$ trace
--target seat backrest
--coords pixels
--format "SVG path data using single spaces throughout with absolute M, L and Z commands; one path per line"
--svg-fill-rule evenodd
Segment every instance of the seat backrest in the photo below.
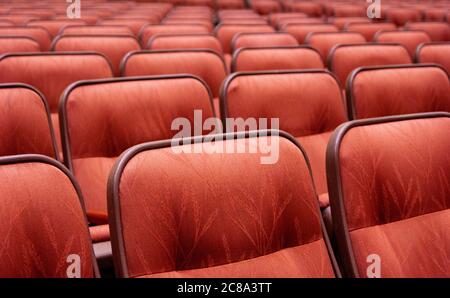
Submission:
M 342 266 L 347 277 L 401 277 L 405 278 L 418 277 L 450 277 L 450 264 L 448 260 L 448 248 L 450 241 L 450 232 L 448 228 L 448 219 L 450 212 L 450 137 L 450 113 L 426 113 L 391 117 L 375 118 L 349 122 L 336 130 L 327 148 L 327 163 L 328 181 L 334 232 Z M 368 267 L 375 262 L 381 265 L 381 271 Z
M 53 50 L 58 52 L 69 51 L 95 51 L 103 54 L 108 58 L 112 65 L 114 76 L 120 76 L 120 63 L 122 59 L 128 52 L 140 50 L 140 46 L 139 43 L 135 37 L 128 35 L 113 36 L 105 35 L 82 35 L 70 36 L 62 35 L 64 36 L 59 36 L 53 41 L 52 48 Z
M 33 39 L 29 37 L 23 36 L 0 36 L 0 54 L 19 52 L 40 52 L 40 46 L 38 42 Z
M 214 51 L 221 55 L 224 54 L 220 43 L 216 37 L 211 34 L 187 34 L 173 35 L 157 34 L 152 37 L 148 40 L 147 48 L 151 50 L 160 50 L 183 49 L 190 49 L 194 48 L 199 49 L 209 49 Z
M 303 44 L 308 34 L 312 32 L 338 32 L 338 28 L 335 26 L 331 24 L 288 24 L 284 26 L 283 26 L 281 30 L 290 34 L 294 36 L 300 44 Z
M 417 64 L 410 65 L 363 67 L 353 71 L 347 83 L 347 103 L 349 119 L 357 119 L 426 112 L 430 112 L 441 111 L 450 112 L 450 86 L 448 74 L 445 70 L 437 65 Z
M 185 24 L 167 24 L 165 25 L 147 25 L 142 28 L 139 34 L 139 39 L 141 43 L 142 47 L 145 47 L 148 43 L 151 37 L 157 34 L 191 34 L 200 33 L 207 34 L 211 31 L 206 27 L 202 25 L 196 24 L 189 25 Z
M 299 45 L 296 39 L 291 35 L 287 33 L 279 32 L 274 33 L 241 33 L 235 34 L 233 39 L 231 43 L 231 47 L 233 52 L 240 48 L 247 47 L 266 47 L 289 46 L 297 46 Z
M 245 32 L 249 33 L 264 32 L 275 32 L 274 28 L 268 25 L 251 25 L 247 24 L 243 25 L 235 24 L 220 24 L 215 29 L 216 38 L 217 37 L 221 43 L 224 53 L 228 54 L 232 53 L 231 43 L 235 35 L 236 34 Z
M 108 205 L 110 209 L 111 235 L 115 266 L 117 275 L 123 277 L 153 276 L 152 277 L 327 277 L 340 276 L 339 270 L 333 271 L 334 257 L 321 225 L 321 218 L 307 160 L 300 146 L 288 135 L 281 132 L 282 136 L 272 135 L 246 138 L 243 133 L 224 140 L 217 139 L 214 144 L 198 138 L 199 143 L 194 145 L 185 144 L 171 148 L 171 141 L 144 144 L 137 146 L 123 154 L 112 171 L 108 187 Z M 264 153 L 257 145 L 262 144 L 278 144 L 278 161 L 273 164 L 260 164 Z M 206 153 L 191 154 L 187 151 L 218 146 L 222 148 L 248 147 L 250 153 Z
M 415 53 L 418 45 L 422 43 L 432 42 L 429 36 L 426 32 L 422 31 L 379 31 L 373 38 L 374 42 L 385 43 L 397 43 L 401 44 L 406 47 L 411 57 L 414 58 Z
M 445 68 L 450 75 L 450 42 L 445 43 L 424 43 L 417 47 L 415 61 L 418 63 L 435 63 L 439 64 Z
M 388 65 L 397 64 L 408 64 L 412 62 L 412 60 L 406 48 L 399 44 L 390 44 L 386 43 L 380 44 L 367 43 L 369 44 L 359 44 L 347 45 L 343 44 L 335 46 L 330 52 L 328 58 L 328 67 L 337 77 L 342 86 L 345 86 L 348 75 L 355 69 L 362 66 Z
M 446 41 L 450 41 L 450 24 L 443 22 L 411 22 L 405 25 L 405 30 L 421 30 L 426 32 L 430 36 L 431 40 L 435 42 Z
M 231 72 L 242 71 L 276 70 L 289 69 L 298 69 L 319 68 L 323 68 L 324 66 L 319 53 L 314 49 L 308 46 L 293 46 L 289 47 L 275 47 L 253 48 L 239 48 L 233 55 L 231 66 Z
M 87 52 L 71 53 L 58 53 L 51 52 L 47 53 L 29 53 L 7 54 L 0 57 L 0 82 L 19 82 L 31 85 L 38 89 L 45 97 L 52 113 L 57 113 L 59 101 L 62 92 L 68 85 L 79 80 L 111 77 L 112 73 L 110 65 L 106 58 L 98 53 Z
M 395 24 L 391 23 L 383 23 L 379 22 L 381 23 L 350 23 L 345 26 L 344 30 L 347 31 L 352 32 L 356 32 L 360 33 L 364 36 L 367 41 L 372 41 L 376 33 L 380 31 L 390 31 L 395 30 L 397 29 Z
M 213 51 L 205 49 L 184 49 L 180 50 L 168 50 L 146 51 L 137 51 L 129 54 L 122 62 L 121 72 L 122 76 L 136 76 L 153 75 L 180 74 L 184 73 L 196 75 L 205 81 L 211 90 L 213 97 L 218 97 L 220 86 L 227 74 L 225 63 L 223 59 L 220 55 Z
M 68 18 L 64 20 L 34 20 L 27 22 L 27 26 L 33 26 L 42 27 L 48 30 L 48 31 L 52 37 L 56 37 L 65 26 L 76 25 L 86 25 L 86 22 L 81 20 L 75 19 L 68 19 Z
M 355 32 L 313 32 L 309 33 L 305 40 L 305 43 L 316 49 L 320 54 L 325 65 L 326 64 L 328 55 L 331 49 L 338 44 L 355 44 L 364 43 L 367 41 L 362 34 Z
M 417 9 L 403 8 L 388 8 L 386 12 L 386 16 L 389 21 L 394 23 L 398 26 L 400 27 L 405 25 L 406 23 L 411 22 L 416 22 L 421 21 L 422 17 L 422 15 L 421 11 Z
M 36 154 L 45 155 L 57 159 L 59 158 L 57 152 L 53 129 L 50 118 L 48 106 L 41 93 L 34 88 L 28 85 L 16 83 L 10 84 L 0 84 L 0 156 L 24 154 Z
M 300 140 L 306 151 L 310 160 L 318 195 L 326 193 L 325 152 L 328 137 L 337 126 L 346 121 L 345 109 L 341 89 L 334 76 L 326 70 L 293 70 L 289 71 L 242 73 L 236 73 L 229 76 L 223 86 L 220 99 L 221 105 L 221 117 L 227 132 L 238 130 L 244 130 L 247 123 L 236 123 L 235 127 L 226 124 L 226 118 L 261 119 L 279 119 L 279 127 L 269 127 L 284 130 Z M 258 126 L 259 129 L 267 128 Z
M 118 19 L 107 19 L 101 20 L 97 23 L 102 26 L 125 26 L 129 28 L 133 33 L 136 38 L 139 34 L 139 33 L 143 27 L 150 24 L 150 22 L 146 19 L 132 18 L 134 19 L 125 19 L 122 18 Z
M 122 25 L 121 26 L 117 25 L 91 25 L 87 26 L 73 25 L 71 26 L 66 26 L 61 30 L 60 35 L 111 35 L 115 36 L 120 35 L 133 35 L 133 31 L 129 27 Z
M 0 157 L 0 219 L 2 223 L 0 227 L 0 240 L 3 244 L 0 261 L 0 277 L 30 278 L 35 277 L 46 278 L 81 277 L 85 278 L 99 276 L 99 272 L 94 255 L 88 229 L 88 225 L 84 212 L 81 193 L 72 175 L 59 163 L 50 158 L 40 155 L 19 155 L 17 156 Z
M 6 27 L 0 27 L 0 36 L 20 36 L 29 37 L 33 39 L 38 42 L 42 51 L 47 51 L 50 49 L 51 43 L 52 38 L 49 33 L 45 28 L 37 27 L 26 27 L 14 26 L 10 27 L 4 26 Z
M 80 81 L 67 88 L 61 100 L 60 111 L 62 126 L 64 160 L 69 169 L 73 170 L 80 184 L 84 194 L 88 213 L 92 210 L 106 212 L 106 182 L 109 171 L 117 156 L 130 147 L 145 142 L 170 138 L 179 133 L 176 129 L 181 127 L 172 127 L 172 122 L 178 118 L 186 119 L 194 127 L 194 110 L 200 110 L 204 118 L 213 117 L 212 99 L 207 86 L 203 81 L 190 75 L 174 75 L 170 76 L 140 77 Z M 98 182 L 99 188 L 91 187 L 93 176 Z M 202 134 L 204 130 L 195 128 L 194 134 Z

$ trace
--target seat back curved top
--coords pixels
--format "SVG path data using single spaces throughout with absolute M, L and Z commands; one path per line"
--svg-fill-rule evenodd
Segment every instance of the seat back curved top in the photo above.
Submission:
M 152 24 L 152 22 L 146 19 L 138 18 L 119 18 L 115 19 L 104 19 L 99 21 L 97 25 L 106 26 L 125 26 L 129 28 L 133 33 L 135 37 L 138 37 L 140 32 L 143 27 Z
M 215 34 L 221 43 L 223 50 L 225 54 L 232 54 L 231 42 L 236 34 L 245 32 L 249 33 L 264 32 L 268 32 L 272 33 L 276 31 L 274 28 L 268 25 L 258 25 L 236 24 L 224 24 L 218 25 L 215 29 Z
M 406 48 L 400 44 L 388 43 L 368 43 L 366 44 L 353 44 L 349 45 L 343 44 L 336 45 L 330 52 L 328 58 L 328 67 L 337 77 L 342 86 L 345 86 L 348 75 L 355 69 L 362 66 L 388 65 L 397 64 L 410 64 L 412 60 Z
M 26 155 L 0 157 L 0 196 L 2 203 L 0 207 L 0 240 L 3 244 L 0 261 L 0 277 L 30 278 L 100 277 L 88 230 L 81 192 L 75 180 L 68 170 L 55 160 L 44 155 Z
M 435 64 L 413 64 L 409 65 L 402 65 L 365 67 L 359 68 L 353 71 L 347 83 L 347 106 L 349 119 L 358 119 L 407 114 L 439 111 L 450 112 L 450 84 L 447 72 L 442 68 Z
M 450 244 L 450 232 L 448 225 L 450 214 L 450 141 L 448 137 L 450 130 L 450 113 L 425 113 L 368 119 L 347 122 L 336 130 L 327 148 L 327 164 L 328 180 L 334 231 L 337 239 L 337 249 L 345 277 L 366 277 L 371 271 L 367 269 L 367 259 L 382 261 L 381 272 L 372 271 L 379 277 L 390 278 L 446 277 L 450 277 L 450 265 L 447 252 Z
M 337 32 L 339 31 L 337 27 L 331 24 L 327 24 L 323 23 L 324 24 L 288 24 L 282 27 L 280 31 L 286 32 L 294 36 L 300 44 L 303 44 L 308 34 L 312 32 Z
M 201 49 L 209 49 L 215 51 L 222 56 L 223 51 L 220 43 L 216 37 L 212 34 L 203 34 L 201 33 L 197 34 L 193 34 L 157 34 L 151 37 L 149 40 L 146 48 L 152 50 L 160 50 Z
M 249 48 L 239 48 L 233 55 L 231 63 L 231 72 L 242 71 L 278 70 L 287 69 L 323 68 L 324 66 L 319 53 L 314 48 L 307 46 L 286 46 L 282 47 L 271 47 Z
M 168 24 L 164 25 L 147 25 L 142 28 L 139 34 L 139 39 L 143 48 L 148 44 L 150 38 L 157 34 L 185 34 L 202 33 L 204 34 L 211 33 L 209 29 L 205 26 L 196 24 L 192 25 Z
M 405 30 L 421 30 L 426 32 L 430 36 L 431 40 L 437 42 L 441 42 L 450 41 L 450 24 L 443 22 L 410 22 L 405 25 Z
M 194 110 L 200 110 L 204 118 L 213 117 L 212 99 L 209 89 L 201 79 L 190 75 L 169 75 L 165 76 L 151 76 L 79 81 L 66 89 L 60 104 L 60 117 L 61 115 L 64 161 L 68 168 L 73 171 L 83 191 L 85 197 L 88 216 L 100 221 L 106 222 L 106 183 L 109 172 L 116 158 L 125 150 L 134 145 L 145 142 L 170 138 L 178 134 L 181 129 L 178 125 L 185 125 L 185 120 L 194 125 Z M 194 134 L 203 134 L 204 130 L 195 128 Z
M 9 27 L 8 25 L 4 27 L 0 27 L 0 36 L 24 36 L 32 38 L 38 42 L 42 51 L 47 51 L 50 49 L 52 38 L 49 32 L 45 28 L 41 27 L 29 27 L 13 26 Z
M 450 42 L 442 42 L 440 43 L 425 43 L 418 46 L 416 51 L 415 60 L 418 63 L 435 63 L 439 64 L 444 67 L 447 71 L 447 73 L 450 73 Z
M 78 25 L 71 25 L 65 27 L 61 30 L 59 35 L 117 35 L 134 35 L 132 30 L 129 27 L 121 25 L 84 25 L 86 26 Z
M 67 19 L 63 20 L 32 20 L 28 22 L 27 21 L 27 26 L 35 26 L 42 27 L 46 28 L 52 37 L 56 37 L 65 26 L 76 25 L 86 25 L 86 22 L 82 20 L 74 19 Z
M 382 31 L 390 31 L 395 30 L 398 28 L 392 23 L 383 23 L 379 22 L 381 23 L 350 23 L 346 25 L 344 29 L 345 31 L 354 32 L 358 32 L 362 34 L 368 42 L 372 41 L 376 33 Z
M 108 202 L 116 275 L 123 277 L 291 277 L 329 277 L 340 276 L 332 252 L 327 250 L 329 243 L 327 236 L 323 234 L 323 227 L 307 160 L 300 146 L 290 136 L 278 131 L 279 135 L 257 136 L 233 135 L 226 140 L 216 140 L 215 145 L 201 138 L 189 139 L 175 148 L 170 140 L 139 145 L 125 152 L 116 164 L 110 175 L 108 187 Z M 204 153 L 192 154 L 185 152 L 196 146 L 205 147 L 218 145 L 234 147 L 246 146 L 256 150 L 251 154 Z M 278 161 L 270 165 L 261 165 L 262 150 L 255 147 L 257 142 L 277 143 L 280 151 Z M 187 184 L 193 186 L 186 192 Z
M 231 42 L 231 46 L 232 52 L 235 52 L 237 49 L 245 47 L 266 47 L 289 46 L 297 46 L 299 45 L 296 39 L 291 35 L 287 33 L 279 32 L 273 33 L 239 33 L 235 34 Z
M 406 47 L 412 58 L 414 58 L 415 53 L 418 46 L 423 43 L 431 42 L 431 39 L 428 34 L 424 31 L 418 30 L 414 31 L 379 31 L 373 38 L 374 42 L 387 43 L 397 43 L 401 44 Z
M 4 36 L 0 35 L 0 55 L 3 54 L 13 52 L 40 52 L 41 50 L 39 43 L 35 40 L 29 37 L 25 36 Z

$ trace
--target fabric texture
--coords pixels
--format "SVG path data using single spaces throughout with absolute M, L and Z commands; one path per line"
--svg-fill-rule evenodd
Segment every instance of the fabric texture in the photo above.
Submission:
M 418 55 L 418 59 L 420 63 L 435 63 L 439 64 L 445 68 L 450 75 L 450 44 L 427 44 L 421 48 Z

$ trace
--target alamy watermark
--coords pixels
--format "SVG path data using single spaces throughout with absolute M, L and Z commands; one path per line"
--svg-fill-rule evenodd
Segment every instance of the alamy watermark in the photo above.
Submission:
M 373 19 L 377 18 L 377 19 L 381 18 L 381 0 L 367 0 L 368 4 L 369 2 L 370 4 L 367 9 L 367 16 L 368 18 Z
M 66 0 L 67 3 L 69 3 L 66 12 L 67 17 L 71 19 L 77 19 L 81 18 L 81 0 Z

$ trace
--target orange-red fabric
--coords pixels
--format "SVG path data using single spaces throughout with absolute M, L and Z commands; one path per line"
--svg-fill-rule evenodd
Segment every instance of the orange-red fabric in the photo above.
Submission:
M 414 58 L 417 47 L 422 43 L 431 42 L 431 39 L 426 32 L 420 31 L 389 31 L 385 32 L 379 32 L 375 37 L 375 42 L 386 43 L 397 43 L 401 44 L 406 47 L 411 57 Z
M 355 32 L 361 33 L 365 38 L 368 41 L 372 41 L 376 33 L 380 31 L 384 31 L 395 30 L 397 29 L 394 23 L 349 23 L 345 28 L 346 31 Z
M 322 3 L 312 2 L 289 2 L 291 3 L 286 3 L 290 9 L 292 11 L 297 12 L 301 12 L 306 14 L 310 17 L 318 17 L 322 15 L 323 13 L 323 8 L 321 4 Z
M 26 37 L 0 37 L 0 55 L 7 53 L 14 52 L 39 52 L 40 50 L 40 45 L 34 40 L 30 38 Z
M 8 155 L 29 154 L 40 154 L 55 158 L 56 156 L 52 138 L 48 115 L 43 100 L 38 94 L 30 89 L 23 87 L 14 87 L 2 88 L 0 84 L 0 156 Z
M 33 20 L 28 22 L 26 26 L 33 26 L 42 27 L 48 30 L 48 31 L 52 37 L 54 37 L 58 35 L 61 29 L 65 27 L 65 26 L 76 25 L 86 25 L 86 22 L 81 20 L 73 19 L 68 19 L 68 18 L 64 20 Z
M 450 75 L 450 43 L 446 44 L 427 44 L 421 47 L 419 51 L 417 56 L 418 62 L 423 63 L 435 63 L 439 64 L 445 68 Z
M 365 17 L 367 13 L 366 11 L 366 7 L 363 5 L 341 4 L 337 4 L 332 8 L 333 14 L 337 17 Z
M 105 242 L 110 240 L 110 232 L 109 225 L 107 224 L 101 224 L 103 225 L 90 226 L 89 229 L 90 235 L 93 243 Z
M 195 24 L 189 25 L 182 25 L 169 24 L 165 25 L 148 25 L 143 27 L 140 33 L 140 38 L 141 44 L 144 48 L 151 37 L 157 34 L 182 34 L 205 33 L 210 33 L 210 30 L 206 27 L 202 25 Z
M 148 20 L 144 19 L 105 19 L 107 20 L 103 20 L 99 21 L 99 25 L 112 26 L 125 26 L 129 28 L 137 38 L 140 32 L 143 27 L 150 24 Z
M 108 176 L 117 156 L 130 147 L 145 142 L 171 138 L 180 131 L 171 129 L 172 121 L 177 118 L 182 117 L 187 118 L 193 126 L 194 109 L 201 110 L 204 118 L 212 117 L 213 113 L 208 92 L 204 85 L 194 78 L 178 78 L 176 79 L 152 79 L 136 81 L 128 81 L 79 86 L 70 93 L 65 107 L 67 118 L 71 156 L 65 156 L 65 160 L 71 159 L 74 174 L 82 189 L 88 212 L 101 212 L 106 214 L 106 184 Z
M 366 17 L 335 17 L 329 19 L 329 22 L 337 27 L 341 31 L 350 24 L 353 23 L 371 23 L 370 19 L 369 19 Z
M 315 48 L 321 55 L 324 64 L 327 64 L 327 58 L 330 51 L 335 45 L 340 44 L 353 44 L 362 43 L 366 42 L 364 36 L 358 33 L 352 32 L 318 32 L 310 34 L 307 38 L 306 43 Z
M 2 246 L 0 253 L 0 277 L 67 277 L 68 266 L 74 261 L 68 257 L 75 254 L 79 256 L 81 277 L 94 277 L 92 249 L 85 218 L 76 192 L 73 185 L 67 176 L 53 165 L 36 162 L 0 165 L 0 217 L 1 221 L 0 230 L 0 239 Z
M 422 15 L 421 11 L 417 9 L 403 8 L 388 8 L 386 15 L 388 20 L 396 24 L 396 25 L 400 27 L 405 25 L 406 23 L 411 22 L 416 22 L 421 20 L 422 16 Z
M 295 19 L 307 18 L 307 15 L 303 13 L 295 12 L 282 12 L 278 13 L 273 13 L 268 16 L 269 21 L 271 25 L 275 27 L 278 23 L 281 20 L 286 18 Z
M 426 32 L 430 37 L 432 41 L 450 41 L 450 26 L 448 23 L 442 22 L 419 22 L 415 23 L 408 23 L 405 27 L 409 30 L 421 30 Z
M 319 53 L 310 48 L 300 47 L 275 47 L 273 48 L 244 48 L 234 54 L 232 63 L 233 71 L 249 71 L 272 70 L 295 69 L 324 68 L 324 66 Z
M 338 28 L 336 26 L 329 24 L 290 24 L 283 26 L 282 31 L 289 33 L 295 37 L 300 44 L 304 43 L 305 40 L 308 34 L 312 32 L 338 32 Z
M 204 154 L 174 153 L 172 148 L 143 151 L 132 158 L 127 164 L 121 176 L 119 187 L 119 200 L 124 251 L 129 277 L 137 277 L 151 274 L 166 273 L 162 276 L 203 276 L 209 272 L 209 277 L 247 277 L 256 276 L 313 277 L 334 277 L 333 271 L 322 234 L 319 209 L 306 163 L 299 149 L 287 139 L 276 137 L 262 137 L 259 142 L 269 144 L 277 142 L 279 146 L 279 160 L 270 166 L 261 164 L 260 159 L 264 154 L 259 150 L 252 154 L 230 154 L 226 153 Z M 244 146 L 255 149 L 255 142 L 241 139 L 227 141 L 234 147 Z M 217 141 L 218 146 L 224 145 L 222 141 Z M 190 270 L 183 272 L 173 271 Z
M 186 34 L 184 35 L 156 35 L 150 39 L 148 45 L 147 43 L 147 48 L 153 50 L 159 50 L 182 49 L 192 48 L 203 49 L 210 49 L 216 52 L 221 55 L 224 54 L 220 43 L 216 37 L 208 34 Z
M 354 78 L 351 86 L 352 102 L 355 109 L 355 118 L 357 119 L 416 113 L 440 111 L 445 111 L 450 112 L 450 85 L 448 75 L 445 70 L 437 67 L 406 67 L 404 68 L 378 69 L 361 71 Z
M 268 25 L 240 25 L 225 24 L 217 27 L 216 30 L 216 35 L 220 42 L 225 53 L 231 54 L 232 49 L 231 48 L 231 42 L 236 33 L 241 33 L 246 32 L 250 33 L 261 32 L 275 32 L 274 28 Z
M 114 74 L 116 76 L 120 76 L 120 63 L 123 57 L 130 51 L 140 50 L 140 46 L 137 40 L 131 36 L 94 36 L 87 35 L 83 36 L 61 36 L 54 45 L 54 51 L 95 51 L 104 54 L 110 61 L 112 65 Z
M 37 27 L 0 27 L 0 36 L 22 36 L 29 37 L 37 41 L 40 46 L 42 51 L 47 51 L 50 49 L 51 41 L 51 37 L 49 33 L 46 29 Z
M 243 34 L 235 35 L 233 42 L 233 51 L 243 47 L 266 47 L 289 46 L 297 46 L 298 44 L 297 40 L 291 35 L 286 33 L 247 33 Z
M 344 136 L 340 146 L 339 158 L 342 188 L 348 228 L 355 257 L 360 275 L 365 277 L 367 265 L 366 259 L 368 254 L 378 254 L 381 258 L 381 277 L 450 277 L 450 262 L 448 253 L 450 245 L 450 195 L 450 141 L 448 137 L 450 130 L 450 118 L 437 117 L 376 124 L 351 128 Z
M 67 26 L 61 30 L 61 35 L 133 35 L 133 31 L 129 27 L 121 25 L 122 26 L 116 25 L 117 26 L 109 25 L 95 25 L 90 26 Z
M 408 64 L 412 62 L 411 58 L 406 48 L 400 45 L 372 44 L 368 44 L 364 45 L 357 45 L 341 46 L 335 49 L 330 55 L 330 64 L 328 66 L 336 75 L 342 86 L 345 86 L 347 78 L 351 71 L 359 67 L 364 66 L 386 65 L 399 64 Z

